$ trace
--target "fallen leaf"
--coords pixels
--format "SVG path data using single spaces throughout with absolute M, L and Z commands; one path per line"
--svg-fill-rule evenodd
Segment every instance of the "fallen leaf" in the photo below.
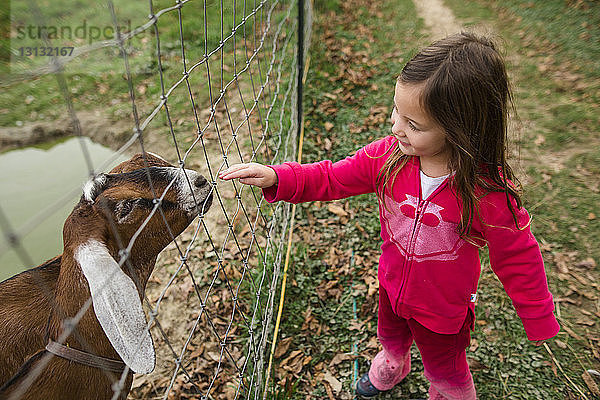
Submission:
M 324 381 L 323 383 L 326 390 L 327 395 L 329 399 L 330 400 L 335 400 L 334 394 L 333 394 L 331 386 L 326 382 Z
M 151 382 L 151 379 L 144 375 L 137 375 L 133 380 L 133 382 L 131 388 L 132 390 L 135 389 L 139 388 L 148 383 Z
M 274 358 L 278 358 L 284 355 L 288 350 L 291 343 L 292 343 L 293 337 L 289 337 L 284 339 L 279 342 L 276 349 L 274 353 Z
M 328 205 L 328 210 L 336 215 L 340 217 L 344 217 L 349 215 L 348 214 L 343 208 L 341 205 L 335 203 L 331 203 L 329 204 Z
M 329 132 L 330 131 L 334 128 L 334 124 L 330 122 L 325 122 L 324 125 L 325 129 Z
M 567 345 L 565 343 L 558 339 L 554 339 L 556 340 L 553 340 L 554 344 L 558 347 L 562 349 L 566 349 L 567 347 Z
M 348 327 L 349 330 L 355 330 L 361 332 L 363 332 L 362 331 L 364 327 L 364 321 L 362 322 L 355 320 L 351 320 Z
M 190 276 L 186 276 L 186 277 L 183 282 L 179 285 L 180 294 L 181 298 L 185 300 L 189 295 L 195 291 L 195 286 Z
M 558 252 L 555 255 L 554 259 L 560 273 L 567 274 L 569 273 L 569 270 L 568 265 L 571 261 L 570 257 L 566 254 Z
M 365 229 L 360 225 L 358 221 L 355 222 L 355 227 L 360 231 L 363 233 L 365 232 Z
M 332 281 L 323 281 L 315 290 L 319 298 L 324 301 L 332 298 L 337 299 L 342 295 L 342 290 L 339 285 L 338 280 L 334 280 Z
M 478 341 L 475 339 L 471 339 L 470 348 L 469 346 L 469 351 L 472 352 L 476 351 L 479 346 Z
M 323 378 L 323 380 L 327 382 L 331 387 L 336 394 L 340 392 L 342 389 L 342 383 L 332 375 L 329 371 L 325 371 Z
M 289 357 L 284 360 L 279 366 L 284 370 L 290 372 L 295 375 L 299 374 L 302 370 L 303 366 L 306 364 L 304 355 L 302 350 L 296 350 L 291 353 Z M 310 362 L 310 357 L 309 360 Z
M 312 310 L 309 308 L 304 314 L 305 319 L 301 329 L 303 330 L 307 330 L 313 332 L 315 332 L 317 335 L 320 334 L 321 329 L 318 320 L 313 316 L 312 315 Z
M 379 342 L 376 336 L 372 335 L 369 340 L 365 346 L 366 349 L 379 349 Z
M 343 353 L 339 353 L 334 356 L 334 357 L 329 364 L 330 367 L 335 366 L 345 361 L 351 360 L 354 358 L 351 354 Z
M 467 361 L 469 366 L 472 371 L 476 371 L 485 369 L 489 369 L 488 368 L 486 365 L 479 361 L 471 357 L 467 357 Z
M 238 389 L 237 385 L 232 382 L 229 382 L 222 386 L 221 385 L 222 397 L 220 397 L 228 400 L 232 400 L 238 398 L 236 395 L 238 394 Z
M 581 316 L 583 317 L 578 318 L 576 322 L 577 324 L 589 326 L 593 326 L 595 325 L 595 321 L 590 318 L 586 316 Z
M 589 257 L 575 264 L 576 267 L 583 268 L 591 269 L 595 267 L 596 265 L 596 263 L 594 259 L 590 257 Z
M 364 277 L 364 281 L 367 285 L 368 287 L 367 296 L 372 296 L 377 293 L 378 287 L 378 280 L 376 276 L 372 275 L 368 275 Z
M 220 353 L 214 352 L 207 352 L 208 357 L 212 360 L 216 362 L 219 362 L 221 355 L 220 357 Z
M 582 374 L 582 377 L 589 389 L 594 395 L 599 396 L 600 396 L 600 390 L 598 386 L 591 375 L 586 371 Z
M 572 337 L 577 340 L 584 340 L 578 335 L 571 329 L 568 326 L 564 325 L 563 324 L 562 329 L 565 331 Z

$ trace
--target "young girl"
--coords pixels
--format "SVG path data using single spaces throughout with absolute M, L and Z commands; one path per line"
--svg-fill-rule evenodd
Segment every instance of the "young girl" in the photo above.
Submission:
M 425 375 L 430 382 L 429 399 L 476 399 L 476 393 L 465 355 L 474 321 L 474 308 L 480 271 L 479 248 L 488 245 L 491 266 L 501 281 L 523 323 L 528 339 L 539 344 L 557 334 L 559 326 L 553 314 L 553 299 L 549 291 L 539 246 L 529 228 L 530 217 L 522 205 L 512 172 L 505 159 L 508 108 L 511 101 L 507 75 L 502 59 L 491 40 L 469 33 L 461 33 L 441 40 L 424 49 L 407 63 L 396 83 L 391 117 L 392 135 L 369 144 L 354 155 L 336 163 L 326 161 L 302 165 L 292 162 L 271 166 L 263 166 L 255 163 L 233 165 L 219 175 L 222 180 L 239 178 L 241 183 L 259 186 L 269 202 L 282 200 L 295 203 L 317 200 L 332 200 L 375 191 L 379 202 L 382 244 L 378 272 L 379 286 L 378 337 L 383 349 L 373 360 L 369 371 L 357 383 L 356 392 L 364 398 L 370 398 L 397 385 L 410 372 L 410 347 L 414 340 L 421 354 Z

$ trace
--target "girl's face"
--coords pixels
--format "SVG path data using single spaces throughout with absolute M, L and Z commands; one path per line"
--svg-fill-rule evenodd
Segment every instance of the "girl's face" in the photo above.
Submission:
M 446 166 L 449 160 L 450 150 L 444 130 L 436 124 L 420 105 L 420 98 L 422 85 L 416 84 L 408 84 L 398 81 L 395 88 L 394 107 L 391 116 L 392 134 L 398 139 L 401 151 L 407 155 L 420 157 L 421 165 L 427 164 L 431 165 Z

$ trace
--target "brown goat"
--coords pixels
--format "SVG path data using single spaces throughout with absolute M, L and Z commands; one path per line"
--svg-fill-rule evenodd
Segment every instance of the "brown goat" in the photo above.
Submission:
M 198 214 L 208 209 L 212 200 L 212 188 L 203 176 L 193 171 L 176 168 L 148 152 L 145 157 L 140 154 L 114 168 L 109 174 L 102 174 L 86 183 L 81 199 L 65 222 L 63 232 L 64 251 L 61 255 L 0 283 L 0 399 L 112 399 L 116 391 L 120 399 L 126 398 L 132 384 L 132 372 L 149 374 L 154 368 L 155 352 L 141 303 L 147 281 L 153 269 L 158 255 L 171 241 L 173 236 L 180 234 Z M 69 349 L 80 350 L 95 363 L 85 365 L 71 358 Z M 120 268 L 119 261 L 134 235 L 138 235 L 131 246 L 127 260 Z M 162 198 L 161 207 L 148 219 L 155 204 L 155 197 Z M 67 356 L 57 355 L 56 347 L 67 352 Z M 130 371 L 123 375 L 126 364 Z M 64 347 L 53 342 L 63 343 Z

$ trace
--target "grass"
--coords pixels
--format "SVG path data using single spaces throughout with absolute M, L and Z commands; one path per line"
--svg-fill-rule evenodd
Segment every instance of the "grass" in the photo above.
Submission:
M 526 206 L 533 216 L 533 231 L 541 244 L 551 289 L 557 301 L 557 314 L 563 329 L 546 347 L 535 347 L 529 343 L 510 301 L 489 266 L 485 251 L 477 312 L 478 318 L 469 354 L 480 399 L 564 399 L 597 398 L 581 375 L 588 369 L 600 369 L 598 354 L 598 294 L 600 247 L 597 238 L 600 231 L 598 193 L 600 156 L 598 99 L 599 77 L 598 3 L 589 1 L 563 1 L 531 2 L 515 0 L 486 2 L 449 0 L 445 3 L 469 26 L 491 25 L 502 39 L 514 88 L 518 117 L 516 143 L 520 149 L 520 159 L 511 160 L 524 184 Z M 352 353 L 352 344 L 359 344 L 359 373 L 365 372 L 377 349 L 370 340 L 376 334 L 376 295 L 365 295 L 375 275 L 380 237 L 375 196 L 365 195 L 338 202 L 350 216 L 344 217 L 331 212 L 327 204 L 316 203 L 300 205 L 297 226 L 298 239 L 290 278 L 289 299 L 284 308 L 284 337 L 293 337 L 291 349 L 302 349 L 307 364 L 299 371 L 289 368 L 290 361 L 284 354 L 279 363 L 280 398 L 352 398 L 353 358 L 339 356 Z M 306 133 L 303 162 L 341 159 L 368 142 L 388 134 L 387 114 L 378 120 L 372 110 L 390 105 L 395 75 L 417 47 L 423 44 L 423 28 L 410 2 L 379 2 L 376 9 L 365 3 L 329 1 L 317 6 L 312 56 L 306 91 Z M 425 397 L 428 384 L 423 378 L 418 353 L 413 350 L 413 369 L 407 380 L 381 399 Z M 350 68 L 368 77 L 363 84 L 348 83 Z M 333 393 L 330 374 L 342 383 L 342 391 Z M 342 47 L 351 46 L 351 55 L 344 58 Z M 357 322 L 351 305 L 357 301 Z M 359 260 L 350 268 L 351 259 Z
M 191 2 L 183 3 L 181 17 L 177 8 L 161 13 L 156 26 L 160 39 L 163 83 L 159 78 L 156 35 L 152 27 L 126 42 L 134 92 L 142 116 L 151 112 L 160 102 L 161 95 L 182 78 L 184 49 L 187 71 L 224 43 L 221 50 L 210 56 L 209 62 L 196 67 L 196 73 L 190 75 L 190 84 L 197 103 L 206 104 L 209 98 L 209 68 L 212 68 L 210 80 L 213 96 L 217 96 L 221 87 L 243 69 L 258 43 L 258 34 L 255 30 L 266 18 L 267 10 L 257 5 L 255 10 L 244 2 L 235 2 L 222 7 L 213 0 L 205 3 Z M 49 57 L 19 57 L 21 47 L 37 48 L 46 46 L 43 37 L 44 33 L 50 37 L 52 47 L 73 46 L 77 48 L 115 38 L 111 14 L 104 2 L 95 2 L 82 6 L 80 0 L 64 0 L 56 2 L 46 1 L 38 4 L 37 16 L 27 2 L 11 2 L 12 33 L 1 41 L 4 48 L 9 47 L 13 57 L 10 63 L 3 64 L 0 73 L 6 79 L 0 98 L 3 111 L 0 115 L 0 126 L 12 126 L 48 119 L 55 119 L 65 113 L 63 96 L 53 76 L 43 75 L 33 79 L 20 80 L 14 76 L 37 68 L 48 63 Z M 102 108 L 107 111 L 108 118 L 119 119 L 130 117 L 129 90 L 124 74 L 124 62 L 116 48 L 108 47 L 77 57 L 67 64 L 64 72 L 76 109 L 87 110 Z M 118 24 L 126 32 L 148 22 L 148 3 L 120 2 L 114 6 Z M 187 89 L 183 83 L 168 100 L 175 120 L 182 119 L 183 129 L 194 126 L 189 117 L 191 108 Z M 153 1 L 153 13 L 157 14 L 173 6 L 173 2 L 165 0 Z M 166 126 L 166 120 L 161 113 L 161 125 Z M 231 68 L 220 69 L 221 61 Z M 234 32 L 244 19 L 246 23 Z

